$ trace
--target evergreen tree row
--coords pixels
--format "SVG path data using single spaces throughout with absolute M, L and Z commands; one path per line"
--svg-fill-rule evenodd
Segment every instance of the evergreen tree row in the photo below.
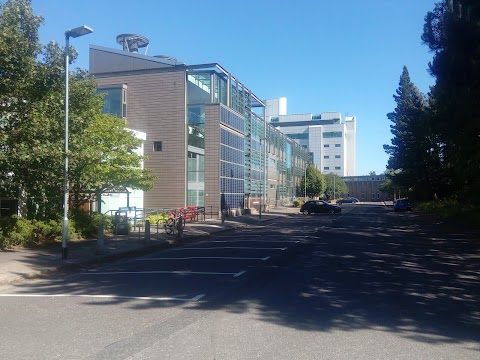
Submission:
M 425 97 L 412 82 L 406 67 L 403 68 L 398 88 L 394 97 L 397 104 L 395 110 L 386 116 L 392 121 L 391 130 L 393 137 L 391 144 L 383 146 L 389 156 L 387 175 L 392 189 L 418 200 L 432 200 L 442 198 L 451 198 L 479 206 L 479 197 L 474 195 L 480 184 L 480 0 L 443 0 L 435 5 L 435 8 L 426 14 L 422 39 L 433 53 L 433 59 L 429 65 L 429 71 L 437 81 Z

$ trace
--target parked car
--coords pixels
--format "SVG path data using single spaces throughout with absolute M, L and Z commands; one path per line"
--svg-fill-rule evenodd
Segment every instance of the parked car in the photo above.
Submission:
M 346 197 L 348 198 L 341 199 L 337 201 L 337 204 L 342 205 L 340 204 L 349 203 L 357 203 L 360 201 L 357 198 L 353 197 Z
M 403 211 L 412 210 L 411 206 L 408 199 L 397 199 L 394 203 L 394 211 Z
M 328 213 L 333 214 L 342 212 L 341 211 L 341 207 L 337 205 L 334 205 L 322 200 L 310 200 L 301 206 L 300 211 L 302 213 L 305 215 L 308 215 L 312 213 Z

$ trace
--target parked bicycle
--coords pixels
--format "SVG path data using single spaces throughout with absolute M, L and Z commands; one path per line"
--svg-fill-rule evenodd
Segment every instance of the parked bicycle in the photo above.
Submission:
M 182 231 L 185 227 L 185 220 L 183 214 L 181 210 L 179 211 L 175 210 L 173 213 L 173 216 L 171 216 L 165 221 L 164 225 L 165 233 L 169 234 L 173 234 L 179 229 L 179 225 L 183 226 L 182 227 Z

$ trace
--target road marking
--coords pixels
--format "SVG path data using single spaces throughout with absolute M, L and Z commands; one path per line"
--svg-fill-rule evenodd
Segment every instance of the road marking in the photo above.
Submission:
M 246 271 L 240 271 L 240 272 L 234 275 L 234 277 L 238 277 L 244 274 Z
M 204 297 L 206 295 L 204 294 L 200 294 L 196 296 L 191 299 L 191 301 L 197 301 Z
M 184 248 L 175 248 L 171 249 L 172 251 L 187 250 L 209 250 L 228 249 L 240 249 L 259 250 L 280 250 L 284 251 L 289 247 L 277 248 L 269 248 L 239 247 L 204 247 L 200 248 L 190 247 L 186 247 Z
M 102 272 L 98 272 L 92 271 L 90 272 L 84 272 L 79 274 L 86 275 L 113 275 L 136 274 L 167 274 L 190 275 L 229 275 L 233 276 L 239 273 L 225 272 L 207 272 L 185 271 L 134 271 Z
M 0 294 L 0 297 L 74 297 L 89 298 L 112 299 L 122 299 L 135 300 L 139 300 L 170 301 L 183 301 L 181 302 L 198 301 L 206 295 L 204 294 L 200 294 L 194 297 L 189 299 L 185 298 L 163 297 L 130 296 L 108 295 L 100 295 L 78 294 Z
M 217 259 L 236 260 L 259 260 L 264 261 L 269 260 L 270 256 L 258 258 L 259 257 L 215 257 L 209 256 L 211 257 L 204 257 L 199 256 L 195 257 L 162 257 L 148 258 L 144 258 L 136 259 L 136 261 L 144 261 L 165 260 L 181 260 L 202 259 Z
M 299 241 L 289 240 L 213 240 L 215 241 L 209 240 L 211 241 L 207 240 L 202 242 L 198 242 L 198 244 L 209 243 L 229 243 L 244 242 L 248 242 L 267 243 L 294 243 Z

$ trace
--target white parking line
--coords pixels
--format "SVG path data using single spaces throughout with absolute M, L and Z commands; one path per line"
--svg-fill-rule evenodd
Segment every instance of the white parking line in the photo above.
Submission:
M 202 259 L 216 259 L 235 260 L 259 260 L 264 261 L 268 260 L 271 256 L 261 257 L 262 258 L 254 257 L 212 257 L 214 256 L 204 257 L 199 256 L 195 257 L 166 257 L 144 258 L 140 258 L 135 260 L 138 261 L 144 261 L 165 260 L 181 260 Z
M 207 272 L 185 271 L 122 271 L 114 272 L 116 271 L 110 272 L 98 272 L 92 271 L 90 272 L 84 272 L 79 274 L 84 275 L 113 275 L 136 274 L 167 274 L 190 275 L 228 275 L 233 276 L 239 273 L 225 272 Z
M 244 274 L 246 271 L 242 271 L 234 275 L 234 277 L 238 277 Z
M 198 301 L 206 295 L 204 294 L 200 294 L 192 298 L 188 299 L 184 298 L 164 297 L 151 297 L 143 296 L 139 297 L 133 296 L 106 295 L 100 295 L 78 294 L 0 294 L 0 297 L 63 297 L 74 297 L 89 298 L 112 299 L 119 299 L 136 300 L 173 301 L 183 301 L 181 302 Z
M 260 250 L 280 250 L 284 251 L 289 247 L 277 248 L 270 248 L 250 247 L 203 247 L 199 248 L 193 247 L 186 247 L 184 248 L 175 248 L 171 249 L 172 251 L 187 250 L 208 250 L 229 249 L 239 249 Z
M 267 243 L 298 243 L 298 241 L 292 240 L 207 240 L 205 241 L 199 242 L 196 244 L 209 243 L 229 243 L 244 242 L 248 242 Z

